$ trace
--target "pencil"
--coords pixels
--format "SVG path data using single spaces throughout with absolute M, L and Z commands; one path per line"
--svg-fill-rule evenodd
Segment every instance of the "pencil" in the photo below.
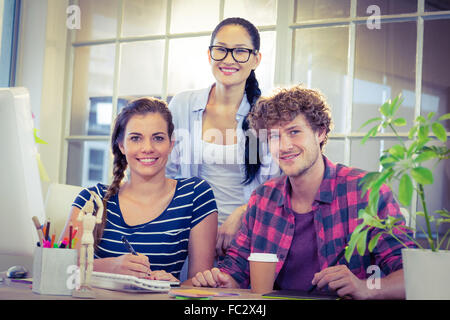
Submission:
M 347 244 L 341 251 L 330 264 L 328 267 L 330 267 L 335 266 L 344 255 L 347 247 L 349 246 Z M 311 285 L 311 287 L 306 291 L 309 293 L 310 293 L 317 288 L 317 285 Z
M 44 234 L 41 228 L 42 228 L 38 218 L 35 215 L 34 217 L 33 215 L 32 220 L 35 226 L 38 236 L 40 245 L 42 245 L 43 237 L 44 239 Z
M 50 248 L 53 248 L 54 247 L 55 239 L 55 234 L 53 234 L 51 238 L 51 241 Z

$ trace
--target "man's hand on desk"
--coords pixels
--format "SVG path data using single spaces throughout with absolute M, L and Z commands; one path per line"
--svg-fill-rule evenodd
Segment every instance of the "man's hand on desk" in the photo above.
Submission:
M 152 280 L 156 280 L 173 281 L 180 281 L 171 274 L 163 270 L 158 270 L 156 271 L 151 271 L 149 275 L 145 278 Z
M 193 286 L 202 287 L 210 287 L 233 288 L 239 288 L 237 282 L 229 275 L 220 271 L 218 268 L 212 268 L 211 270 L 207 270 L 202 272 L 198 272 L 192 279 Z

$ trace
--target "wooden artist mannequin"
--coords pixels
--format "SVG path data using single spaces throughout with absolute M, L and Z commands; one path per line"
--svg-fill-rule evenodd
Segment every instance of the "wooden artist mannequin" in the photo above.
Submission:
M 96 224 L 102 223 L 103 203 L 97 194 L 90 192 L 91 196 L 79 213 L 77 221 L 82 221 L 83 231 L 81 239 L 81 244 L 79 253 L 80 275 L 80 288 L 74 291 L 73 296 L 81 298 L 94 298 L 95 296 L 90 285 L 90 281 L 93 269 L 94 251 L 93 247 L 94 243 L 93 231 Z M 94 200 L 97 206 L 96 215 L 94 215 Z

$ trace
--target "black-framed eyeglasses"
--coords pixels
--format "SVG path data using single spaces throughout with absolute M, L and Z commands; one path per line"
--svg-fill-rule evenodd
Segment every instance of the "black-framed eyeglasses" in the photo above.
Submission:
M 239 63 L 244 63 L 248 61 L 252 53 L 255 54 L 257 53 L 257 50 L 255 50 L 247 48 L 228 48 L 220 46 L 209 46 L 210 54 L 212 59 L 216 61 L 220 61 L 224 60 L 227 56 L 230 51 L 234 60 Z

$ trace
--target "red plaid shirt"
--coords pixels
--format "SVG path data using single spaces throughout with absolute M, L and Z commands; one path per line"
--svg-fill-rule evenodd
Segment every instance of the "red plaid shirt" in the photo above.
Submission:
M 242 226 L 227 252 L 226 256 L 219 265 L 220 270 L 229 274 L 244 288 L 249 286 L 249 264 L 247 260 L 250 252 L 261 252 L 276 253 L 279 259 L 276 270 L 276 277 L 284 265 L 293 238 L 295 218 L 291 207 L 290 192 L 291 187 L 287 176 L 282 176 L 268 181 L 256 189 L 249 200 L 248 207 L 243 219 Z M 332 261 L 347 244 L 353 231 L 361 220 L 358 217 L 358 211 L 367 206 L 368 196 L 361 198 L 361 187 L 359 183 L 366 172 L 339 164 L 334 164 L 324 156 L 325 170 L 323 179 L 312 206 L 317 243 L 319 262 L 321 270 L 327 268 Z M 361 256 L 355 251 L 347 266 L 360 280 L 368 277 L 366 270 L 369 265 L 378 265 L 384 275 L 402 268 L 401 250 L 403 246 L 396 240 L 389 235 L 383 234 L 374 250 L 370 252 L 366 249 L 365 255 Z M 394 200 L 391 191 L 386 185 L 381 188 L 378 215 L 382 218 L 389 216 L 402 217 L 398 205 Z M 395 234 L 408 246 L 414 247 L 413 243 L 405 236 L 401 234 Z M 368 234 L 368 238 L 373 237 L 377 231 L 373 230 Z M 346 260 L 342 257 L 341 264 Z

